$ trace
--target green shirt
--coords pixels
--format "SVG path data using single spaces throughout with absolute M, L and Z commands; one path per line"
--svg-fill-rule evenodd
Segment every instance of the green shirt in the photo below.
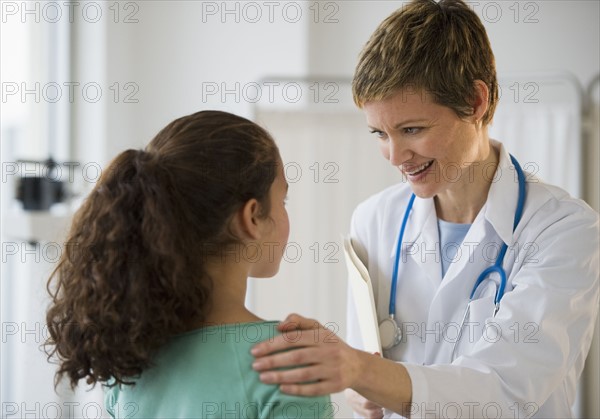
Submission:
M 108 412 L 115 418 L 312 418 L 333 417 L 335 407 L 328 396 L 316 397 L 291 396 L 280 392 L 278 385 L 268 385 L 261 382 L 256 371 L 251 368 L 254 358 L 249 351 L 256 343 L 272 338 L 280 333 L 276 330 L 277 322 L 255 322 L 209 326 L 175 336 L 159 350 L 154 360 L 155 365 L 144 371 L 134 386 L 116 386 L 105 389 L 105 402 Z

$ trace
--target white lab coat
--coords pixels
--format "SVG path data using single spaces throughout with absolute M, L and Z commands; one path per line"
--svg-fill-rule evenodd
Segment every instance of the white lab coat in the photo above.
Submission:
M 412 382 L 412 417 L 514 417 L 571 418 L 577 383 L 590 347 L 599 304 L 599 215 L 582 201 L 571 197 L 563 190 L 527 174 L 526 201 L 522 219 L 513 235 L 513 224 L 518 192 L 517 178 L 508 154 L 500 143 L 493 141 L 493 146 L 500 150 L 500 160 L 486 203 L 474 221 L 455 259 L 442 280 L 437 219 L 433 199 L 416 199 L 405 232 L 396 294 L 396 317 L 404 333 L 403 342 L 383 355 L 405 364 Z M 352 218 L 351 236 L 359 256 L 368 267 L 373 283 L 379 321 L 388 316 L 392 270 L 399 230 L 411 191 L 408 183 L 401 183 L 376 194 L 358 206 Z M 470 315 L 458 345 L 456 359 L 451 363 L 452 348 L 475 280 L 484 269 L 493 264 L 503 240 L 509 246 L 503 265 L 507 275 L 507 288 L 499 312 L 493 317 L 493 288 L 471 303 Z M 355 318 L 349 316 L 348 340 L 352 343 Z

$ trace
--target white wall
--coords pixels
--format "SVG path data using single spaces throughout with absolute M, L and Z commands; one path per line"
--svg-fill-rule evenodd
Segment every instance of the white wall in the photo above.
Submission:
M 496 1 L 467 1 L 469 5 L 480 17 L 485 26 L 496 57 L 497 70 L 500 74 L 508 72 L 528 72 L 544 70 L 568 70 L 574 73 L 582 83 L 588 83 L 598 70 L 600 57 L 599 47 L 600 31 L 599 24 L 600 2 L 574 0 L 518 1 L 500 0 Z M 335 3 L 340 7 L 335 16 L 339 23 L 311 25 L 309 60 L 309 70 L 315 74 L 352 75 L 358 54 L 377 25 L 394 10 L 408 3 L 407 1 L 344 1 Z
M 203 109 L 219 109 L 249 116 L 256 92 L 248 83 L 257 81 L 269 74 L 284 74 L 301 75 L 306 72 L 306 19 L 295 22 L 295 8 L 287 8 L 286 20 L 282 18 L 283 6 L 274 9 L 271 24 L 268 7 L 259 8 L 263 18 L 254 23 L 256 9 L 244 7 L 243 3 L 235 3 L 227 10 L 234 11 L 237 5 L 238 13 L 224 14 L 221 3 L 152 1 L 141 3 L 136 16 L 138 23 L 120 24 L 110 23 L 107 32 L 106 68 L 109 83 L 116 81 L 135 83 L 139 90 L 131 99 L 139 99 L 138 103 L 111 103 L 108 107 L 106 152 L 112 156 L 127 147 L 139 147 L 145 144 L 166 124 L 177 117 Z M 218 88 L 218 93 L 210 94 L 212 88 Z M 265 94 L 268 86 L 260 85 Z M 126 93 L 134 92 L 131 87 Z
M 106 130 L 103 141 L 87 141 L 88 122 L 76 121 L 80 152 L 100 142 L 103 162 L 127 147 L 139 147 L 147 143 L 160 128 L 176 117 L 201 109 L 216 108 L 251 116 L 253 111 L 253 90 L 248 83 L 257 82 L 262 88 L 264 101 L 268 87 L 259 82 L 270 76 L 296 77 L 317 75 L 351 78 L 359 52 L 378 23 L 404 2 L 378 1 L 282 2 L 270 8 L 260 1 L 258 9 L 245 3 L 231 2 L 226 7 L 220 2 L 153 2 L 137 2 L 138 8 L 121 9 L 117 24 L 113 10 L 105 10 L 106 19 L 99 25 L 80 21 L 78 36 L 78 73 L 83 80 L 103 80 L 106 94 L 90 113 L 106 112 L 99 130 Z M 595 1 L 474 1 L 469 3 L 481 17 L 488 31 L 495 54 L 499 74 L 555 70 L 572 72 L 585 87 L 600 68 L 600 31 L 598 23 L 600 3 Z M 113 103 L 114 93 L 107 88 L 116 82 L 120 83 L 120 103 Z M 285 9 L 285 4 L 302 6 L 301 18 L 295 19 L 296 6 Z M 219 86 L 219 94 L 205 94 L 215 83 Z M 237 90 L 238 97 L 231 93 L 222 96 L 223 88 Z M 138 103 L 123 103 L 128 93 L 135 93 L 130 97 Z M 274 88 L 276 99 L 282 99 L 281 89 Z M 260 19 L 255 19 L 257 9 L 262 14 Z M 134 23 L 124 23 L 127 15 Z

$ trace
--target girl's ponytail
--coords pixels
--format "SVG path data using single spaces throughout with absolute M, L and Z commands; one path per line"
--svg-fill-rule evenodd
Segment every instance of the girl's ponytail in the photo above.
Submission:
M 77 214 L 73 222 L 65 255 L 52 275 L 58 286 L 50 292 L 54 301 L 46 316 L 50 335 L 48 344 L 55 345 L 49 355 L 57 355 L 61 363 L 57 377 L 67 374 L 73 386 L 79 379 L 87 377 L 89 382 L 104 381 L 114 378 L 116 383 L 127 382 L 126 377 L 135 377 L 148 367 L 153 350 L 167 339 L 169 333 L 164 332 L 182 330 L 182 318 L 196 314 L 189 305 L 169 308 L 182 316 L 164 316 L 165 300 L 181 297 L 188 300 L 194 296 L 197 312 L 206 304 L 209 293 L 209 282 L 174 280 L 185 273 L 185 258 L 175 230 L 174 215 L 169 209 L 173 191 L 170 174 L 162 172 L 156 157 L 139 150 L 127 150 L 119 155 L 104 172 L 100 180 Z M 188 289 L 182 290 L 177 285 L 186 284 Z
M 155 351 L 173 335 L 185 330 L 191 319 L 202 320 L 210 308 L 212 281 L 204 272 L 205 249 L 217 250 L 236 242 L 226 226 L 231 215 L 248 199 L 255 197 L 268 208 L 268 191 L 275 175 L 263 168 L 277 164 L 278 154 L 275 144 L 266 132 L 248 120 L 221 112 L 201 112 L 175 121 L 161 131 L 145 150 L 127 150 L 118 155 L 103 173 L 99 181 L 74 217 L 66 248 L 48 283 L 52 302 L 47 314 L 49 337 L 46 344 L 49 357 L 56 356 L 59 362 L 56 383 L 66 374 L 73 388 L 83 377 L 90 383 L 132 384 L 142 371 L 150 366 Z M 228 163 L 245 175 L 239 176 L 219 169 L 220 163 Z

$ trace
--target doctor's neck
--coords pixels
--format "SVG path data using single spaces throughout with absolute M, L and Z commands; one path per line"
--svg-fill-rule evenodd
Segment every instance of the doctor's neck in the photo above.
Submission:
M 483 158 L 467 166 L 463 167 L 461 177 L 455 182 L 451 183 L 442 191 L 435 196 L 434 199 L 437 217 L 442 220 L 455 223 L 467 224 L 471 224 L 475 219 L 487 200 L 488 193 L 492 183 L 499 160 L 499 153 L 488 139 L 486 148 L 483 152 Z

